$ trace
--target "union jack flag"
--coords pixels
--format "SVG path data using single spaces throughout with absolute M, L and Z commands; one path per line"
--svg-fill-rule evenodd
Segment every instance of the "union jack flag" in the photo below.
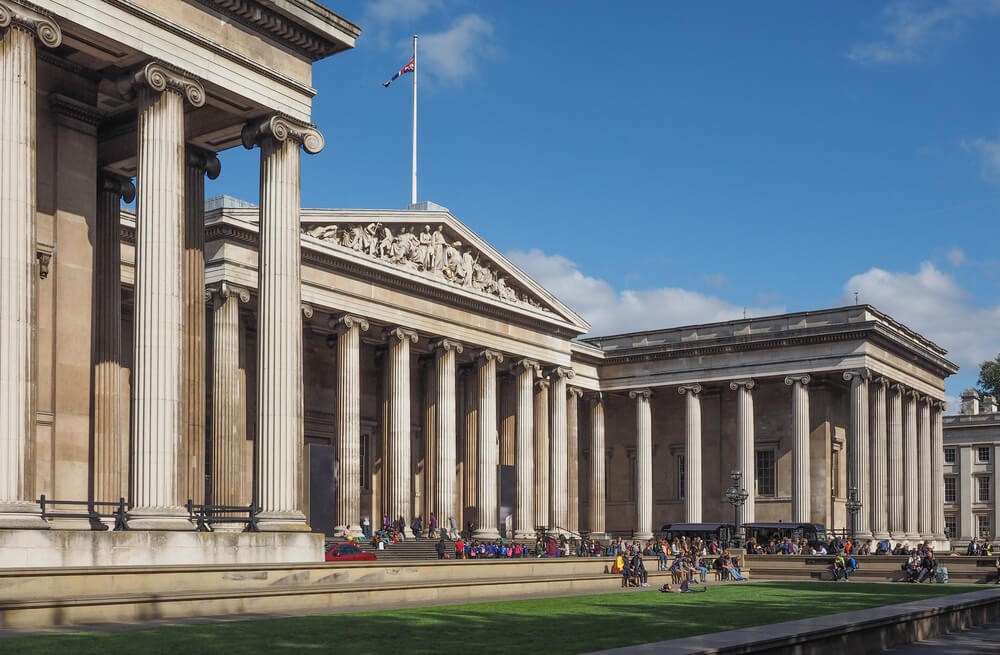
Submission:
M 407 73 L 415 72 L 415 61 L 412 57 L 411 60 L 403 67 L 389 80 L 383 83 L 383 87 L 389 87 L 391 83 L 403 75 Z

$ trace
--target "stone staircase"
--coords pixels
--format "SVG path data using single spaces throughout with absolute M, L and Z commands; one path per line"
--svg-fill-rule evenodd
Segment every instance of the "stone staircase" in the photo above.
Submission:
M 378 550 L 372 542 L 366 542 L 361 546 L 363 550 L 374 552 L 379 561 L 428 560 L 437 560 L 437 553 L 436 548 L 438 539 L 409 539 L 404 542 L 386 543 L 384 550 Z M 446 540 L 446 550 L 453 558 L 454 554 L 454 543 Z

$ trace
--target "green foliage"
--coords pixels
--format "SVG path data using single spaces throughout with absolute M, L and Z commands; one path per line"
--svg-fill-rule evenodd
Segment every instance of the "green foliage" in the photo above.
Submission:
M 547 655 L 567 655 L 825 615 L 832 611 L 844 612 L 981 589 L 964 585 L 917 585 L 853 582 L 847 586 L 828 582 L 757 582 L 739 585 L 713 585 L 707 593 L 664 594 L 652 589 L 621 590 L 610 594 L 496 602 L 273 619 L 190 624 L 148 629 L 0 639 L 0 653 L 72 653 L 76 655 L 120 653 L 187 655 L 207 653 L 279 655 L 285 653 L 449 653 L 457 650 L 478 655 L 543 652 Z
M 997 359 L 985 361 L 981 364 L 978 382 L 978 388 L 981 393 L 986 394 L 990 394 L 997 398 L 1000 389 L 1000 354 L 998 354 Z

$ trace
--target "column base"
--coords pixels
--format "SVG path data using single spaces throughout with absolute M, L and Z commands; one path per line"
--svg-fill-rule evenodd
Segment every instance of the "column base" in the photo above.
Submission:
M 194 531 L 196 527 L 195 523 L 191 521 L 185 507 L 175 506 L 177 507 L 134 507 L 127 515 L 128 526 L 130 530 L 171 531 Z
M 0 529 L 8 528 L 15 529 L 31 529 L 48 530 L 52 526 L 42 518 L 40 504 L 29 501 L 0 502 Z
M 874 535 L 869 532 L 863 532 L 859 531 L 855 533 L 854 544 L 863 543 L 869 540 L 874 540 Z
M 297 511 L 271 511 L 258 514 L 258 520 L 257 529 L 261 532 L 311 532 L 311 529 L 307 522 L 305 515 L 301 512 Z
M 608 537 L 605 533 L 599 532 L 593 532 L 588 535 L 588 538 L 592 541 L 603 541 L 608 539 Z
M 903 539 L 903 540 L 909 542 L 911 547 L 917 545 L 923 541 L 922 537 L 916 533 L 907 533 Z
M 636 532 L 633 536 L 632 540 L 637 541 L 647 541 L 653 538 L 652 532 Z
M 499 531 L 496 529 L 481 528 L 474 531 L 473 536 L 474 539 L 482 541 L 493 541 L 500 538 Z
M 890 533 L 887 531 L 874 531 L 873 534 L 873 539 L 877 541 L 882 541 L 890 538 Z
M 536 532 L 533 530 L 514 530 L 514 539 L 517 541 L 534 540 L 536 537 Z

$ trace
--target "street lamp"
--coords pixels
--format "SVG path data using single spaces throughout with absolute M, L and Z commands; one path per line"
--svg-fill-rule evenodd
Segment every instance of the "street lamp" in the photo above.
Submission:
M 848 499 L 845 504 L 845 508 L 850 516 L 850 539 L 854 540 L 856 529 L 856 517 L 862 507 L 862 503 L 857 496 L 857 489 L 855 486 L 851 486 L 848 491 Z
M 734 539 L 737 546 L 741 545 L 741 529 L 738 518 L 739 508 L 744 505 L 749 495 L 746 489 L 741 487 L 742 472 L 737 469 L 731 471 L 732 486 L 726 489 L 725 495 L 729 503 L 733 506 L 734 512 L 734 524 L 736 532 Z

